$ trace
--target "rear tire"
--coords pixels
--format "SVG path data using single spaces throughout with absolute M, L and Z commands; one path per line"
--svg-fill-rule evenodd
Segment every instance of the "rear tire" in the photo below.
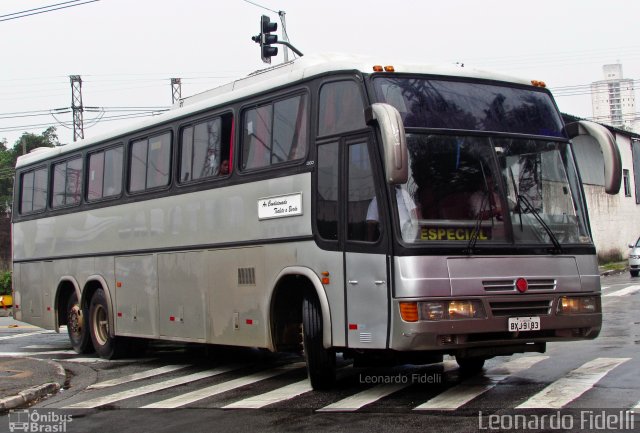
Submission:
M 109 330 L 109 315 L 107 299 L 103 290 L 99 288 L 93 295 L 90 303 L 89 314 L 89 326 L 92 342 L 97 354 L 104 359 L 112 359 L 120 357 L 126 350 L 126 341 L 117 337 L 111 336 Z
M 303 324 L 302 328 L 304 353 L 305 355 L 308 374 L 311 385 L 314 390 L 324 390 L 329 389 L 334 385 L 336 377 L 336 358 L 335 353 L 331 350 L 325 349 L 323 345 L 323 324 L 321 311 L 319 301 L 315 295 L 307 295 L 303 300 L 303 312 L 302 316 Z
M 94 349 L 88 327 L 88 322 L 83 310 L 78 300 L 77 294 L 74 292 L 69 299 L 67 303 L 67 328 L 69 337 L 73 350 L 80 354 L 92 353 Z

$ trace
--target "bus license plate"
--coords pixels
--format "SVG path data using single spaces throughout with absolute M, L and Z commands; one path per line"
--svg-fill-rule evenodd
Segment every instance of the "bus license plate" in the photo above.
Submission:
M 537 331 L 541 329 L 540 321 L 540 317 L 513 317 L 508 319 L 509 332 Z

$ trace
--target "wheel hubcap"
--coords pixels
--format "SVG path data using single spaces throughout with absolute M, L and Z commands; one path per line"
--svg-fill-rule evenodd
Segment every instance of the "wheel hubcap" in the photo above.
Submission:
M 94 331 L 94 334 L 98 342 L 101 346 L 107 343 L 108 339 L 108 321 L 107 312 L 105 308 L 100 305 L 96 305 L 94 311 L 92 319 Z

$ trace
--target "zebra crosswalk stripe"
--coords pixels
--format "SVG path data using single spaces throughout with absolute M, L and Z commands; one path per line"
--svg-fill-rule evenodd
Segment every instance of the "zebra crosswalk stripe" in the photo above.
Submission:
M 0 337 L 0 341 L 5 340 L 31 336 L 45 333 L 49 333 L 52 332 L 47 330 L 44 330 L 40 331 L 24 333 L 19 333 L 11 335 L 5 336 Z
M 206 378 L 226 373 L 235 369 L 242 368 L 238 366 L 231 367 L 227 366 L 196 373 L 137 388 L 115 393 L 105 396 L 87 400 L 64 407 L 67 409 L 84 408 L 94 408 L 126 399 L 143 395 L 173 387 Z
M 632 285 L 620 290 L 614 292 L 610 292 L 603 295 L 605 297 L 619 297 L 629 295 L 637 292 L 640 291 L 640 285 Z
M 93 384 L 87 387 L 87 389 L 98 389 L 110 387 L 133 381 L 144 379 L 171 372 L 189 367 L 186 365 L 168 365 L 163 367 L 152 369 L 106 381 Z
M 494 387 L 501 381 L 514 374 L 527 369 L 541 361 L 547 359 L 547 356 L 525 356 L 513 360 L 489 370 L 481 378 L 473 378 L 463 382 L 453 387 L 422 404 L 414 408 L 414 410 L 444 410 L 451 411 L 460 407 Z
M 187 405 L 194 402 L 260 381 L 273 377 L 304 366 L 304 363 L 295 363 L 260 372 L 254 374 L 207 387 L 191 392 L 141 407 L 143 408 L 175 408 Z
M 319 412 L 350 411 L 355 411 L 382 398 L 394 393 L 411 385 L 408 381 L 407 383 L 386 384 L 378 385 L 366 390 L 346 398 L 317 410 Z
M 598 358 L 584 364 L 570 372 L 567 376 L 554 382 L 532 397 L 515 408 L 522 409 L 539 408 L 560 409 L 579 397 L 590 389 L 609 372 L 632 358 Z
M 258 409 L 268 405 L 284 401 L 294 398 L 302 394 L 312 391 L 312 388 L 308 379 L 304 379 L 304 380 L 282 387 L 266 393 L 244 399 L 228 405 L 224 406 L 223 409 Z

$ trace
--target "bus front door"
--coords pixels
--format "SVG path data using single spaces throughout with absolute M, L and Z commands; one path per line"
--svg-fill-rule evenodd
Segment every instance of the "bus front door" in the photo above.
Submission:
M 372 159 L 371 144 L 367 136 L 346 141 L 347 157 L 346 195 L 345 230 L 345 289 L 347 317 L 347 344 L 349 348 L 372 349 L 387 348 L 389 301 L 387 256 L 385 252 L 385 236 L 383 212 L 378 203 L 382 203 L 381 188 L 376 188 Z

